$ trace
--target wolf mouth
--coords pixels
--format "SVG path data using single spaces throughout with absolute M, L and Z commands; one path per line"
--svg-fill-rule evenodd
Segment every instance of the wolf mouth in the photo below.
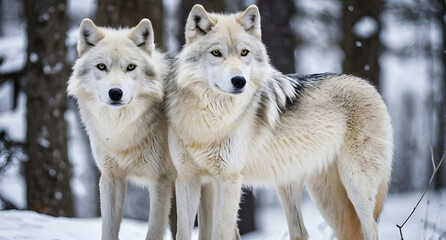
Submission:
M 231 92 L 229 93 L 236 95 L 238 95 L 244 92 L 246 90 L 242 89 L 236 89 Z
M 126 105 L 121 101 L 111 101 L 107 104 L 113 107 L 120 107 Z
M 246 90 L 244 89 L 233 89 L 233 90 L 229 92 L 225 91 L 222 89 L 216 84 L 213 85 L 216 87 L 216 88 L 224 93 L 226 93 L 232 95 L 238 95 L 244 92 Z

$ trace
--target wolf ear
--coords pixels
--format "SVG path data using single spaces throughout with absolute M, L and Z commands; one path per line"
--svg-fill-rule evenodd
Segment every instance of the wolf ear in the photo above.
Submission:
M 258 7 L 255 5 L 251 5 L 238 17 L 238 21 L 247 32 L 251 32 L 253 34 L 257 37 L 261 38 L 261 30 L 260 15 Z
M 154 44 L 154 33 L 152 25 L 150 20 L 145 18 L 139 22 L 139 23 L 133 30 L 130 34 L 128 38 L 132 39 L 137 46 L 142 48 L 150 54 L 151 54 L 154 49 L 155 45 Z
M 186 41 L 187 43 L 192 42 L 195 38 L 199 36 L 204 35 L 210 30 L 212 26 L 216 24 L 215 20 L 212 19 L 201 4 L 197 4 L 195 5 L 194 5 L 189 14 L 186 24 L 185 31 L 185 35 Z
M 85 18 L 81 23 L 80 27 L 79 28 L 79 35 L 77 47 L 78 54 L 79 56 L 81 55 L 90 48 L 96 45 L 104 36 L 104 35 L 96 26 L 93 22 L 93 21 L 87 18 Z

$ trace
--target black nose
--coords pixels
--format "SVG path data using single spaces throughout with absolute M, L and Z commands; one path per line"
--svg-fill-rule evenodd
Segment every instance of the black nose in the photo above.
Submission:
M 110 99 L 114 100 L 112 101 L 117 101 L 121 100 L 123 93 L 121 89 L 117 88 L 113 88 L 109 90 L 109 95 Z
M 244 77 L 240 76 L 236 76 L 231 79 L 231 81 L 234 87 L 238 89 L 242 89 L 246 84 L 246 81 Z

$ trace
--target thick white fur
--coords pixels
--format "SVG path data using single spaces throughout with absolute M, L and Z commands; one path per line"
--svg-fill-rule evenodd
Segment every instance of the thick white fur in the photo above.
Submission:
M 89 136 L 95 160 L 101 172 L 100 183 L 100 193 L 102 220 L 102 240 L 113 240 L 118 239 L 119 231 L 126 191 L 126 178 L 140 184 L 150 186 L 150 204 L 149 229 L 146 239 L 158 240 L 163 238 L 168 221 L 168 217 L 176 172 L 171 160 L 167 145 L 167 121 L 163 114 L 162 105 L 164 94 L 163 82 L 166 74 L 168 65 L 163 54 L 156 50 L 153 41 L 153 30 L 149 20 L 143 19 L 137 27 L 129 29 L 120 29 L 98 28 L 90 19 L 84 19 L 80 25 L 78 47 L 79 56 L 73 68 L 73 73 L 68 82 L 68 94 L 77 98 L 82 120 Z M 107 92 L 112 88 L 119 88 L 123 91 L 122 104 L 117 106 L 112 104 Z M 100 63 L 105 64 L 107 69 L 102 71 L 96 67 Z M 132 71 L 127 70 L 128 64 L 133 64 L 137 67 Z
M 167 87 L 167 109 L 169 121 L 169 146 L 178 175 L 176 186 L 178 225 L 177 240 L 189 239 L 195 214 L 198 208 L 201 186 L 204 182 L 208 190 L 203 194 L 214 196 L 215 201 L 204 201 L 212 207 L 200 207 L 200 210 L 213 208 L 213 213 L 207 213 L 213 220 L 212 240 L 233 239 L 242 183 L 253 186 L 276 186 L 287 218 L 291 239 L 308 239 L 300 209 L 301 190 L 305 183 L 321 212 L 333 229 L 338 239 L 361 239 L 374 240 L 378 238 L 376 222 L 386 196 L 392 163 L 392 128 L 385 104 L 375 88 L 362 79 L 346 75 L 320 75 L 318 81 L 300 81 L 277 72 L 269 63 L 266 50 L 261 40 L 260 15 L 256 6 L 250 6 L 245 12 L 228 15 L 207 13 L 201 5 L 195 5 L 191 12 L 186 25 L 186 44 L 177 57 L 174 71 Z M 230 89 L 222 89 L 219 84 L 229 84 L 234 74 L 246 77 L 247 83 L 242 94 L 233 94 Z M 214 57 L 210 52 L 217 49 L 222 53 L 222 57 Z M 242 48 L 250 51 L 244 58 L 240 54 Z

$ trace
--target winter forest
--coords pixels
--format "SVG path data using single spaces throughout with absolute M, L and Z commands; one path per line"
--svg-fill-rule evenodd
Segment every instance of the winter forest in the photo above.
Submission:
M 417 204 L 446 148 L 446 1 L 442 0 L 256 0 L 133 0 L 129 1 L 95 0 L 0 0 L 0 239 L 100 239 L 101 230 L 98 183 L 100 174 L 93 159 L 88 138 L 79 117 L 76 101 L 67 97 L 66 88 L 72 65 L 77 56 L 76 48 L 79 23 L 85 18 L 90 18 L 99 26 L 122 27 L 135 27 L 142 18 L 149 18 L 153 24 L 156 46 L 173 58 L 184 43 L 184 24 L 193 4 L 200 3 L 209 11 L 218 12 L 242 11 L 252 3 L 260 8 L 263 41 L 266 45 L 272 64 L 283 73 L 314 73 L 331 72 L 352 74 L 366 79 L 378 89 L 387 104 L 392 120 L 394 139 L 393 169 L 389 195 L 378 224 L 380 239 L 401 239 L 397 224 L 402 224 Z M 238 223 L 243 239 L 289 239 L 286 219 L 274 189 L 244 189 Z M 446 167 L 444 163 L 438 169 L 427 192 L 416 210 L 402 230 L 406 239 L 446 239 Z M 148 190 L 128 184 L 120 239 L 143 239 L 146 233 L 150 194 Z M 303 218 L 311 239 L 333 239 L 333 232 L 320 215 L 308 194 L 304 193 L 302 202 Z M 169 232 L 165 239 L 172 239 Z

